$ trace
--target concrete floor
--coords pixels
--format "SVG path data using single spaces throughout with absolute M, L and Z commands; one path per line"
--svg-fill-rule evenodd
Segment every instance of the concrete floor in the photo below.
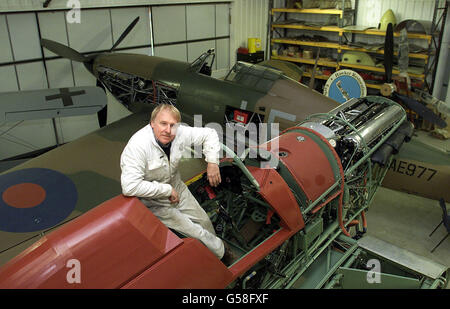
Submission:
M 434 200 L 393 190 L 388 188 L 380 187 L 377 191 L 366 215 L 367 221 L 367 234 L 378 238 L 397 246 L 450 268 L 450 236 L 443 242 L 439 246 L 433 253 L 430 252 L 448 232 L 442 224 L 430 238 L 429 235 L 439 223 L 442 219 L 442 211 L 437 200 Z M 447 202 L 447 209 L 450 208 Z M 450 289 L 450 285 L 446 288 Z

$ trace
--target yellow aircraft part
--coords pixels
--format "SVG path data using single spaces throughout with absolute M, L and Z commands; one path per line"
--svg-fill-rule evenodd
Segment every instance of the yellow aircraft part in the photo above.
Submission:
M 347 52 L 343 54 L 342 61 L 344 63 L 353 64 L 369 66 L 375 66 L 375 62 L 374 61 L 370 55 L 364 52 L 350 51 Z
M 378 27 L 379 30 L 386 31 L 387 29 L 387 25 L 391 22 L 394 28 L 396 25 L 396 18 L 392 10 L 390 9 L 386 11 L 381 18 Z

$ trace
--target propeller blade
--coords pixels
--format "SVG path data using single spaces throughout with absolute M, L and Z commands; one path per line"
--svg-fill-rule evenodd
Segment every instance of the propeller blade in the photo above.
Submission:
M 82 55 L 82 54 L 71 48 L 67 46 L 57 42 L 51 40 L 45 39 L 41 39 L 41 45 L 47 49 L 60 56 L 74 61 L 80 62 L 84 62 L 88 61 L 88 59 Z
M 415 112 L 427 121 L 436 125 L 442 128 L 446 127 L 447 126 L 446 122 L 437 115 L 423 104 L 409 97 L 394 92 L 392 96 L 396 97 L 404 103 L 407 107 Z
M 391 84 L 392 80 L 392 73 L 393 65 L 394 49 L 393 28 L 393 27 L 392 23 L 389 23 L 387 27 L 385 39 L 384 52 L 384 65 L 386 77 L 386 82 Z
M 139 16 L 133 20 L 133 21 L 125 30 L 121 35 L 119 38 L 110 50 L 111 53 L 123 40 L 135 26 L 139 20 Z

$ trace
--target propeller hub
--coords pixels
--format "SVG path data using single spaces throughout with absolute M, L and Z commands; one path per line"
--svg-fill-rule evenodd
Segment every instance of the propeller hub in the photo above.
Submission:
M 396 91 L 396 87 L 394 83 L 384 83 L 381 87 L 380 91 L 383 96 L 388 97 L 390 96 Z

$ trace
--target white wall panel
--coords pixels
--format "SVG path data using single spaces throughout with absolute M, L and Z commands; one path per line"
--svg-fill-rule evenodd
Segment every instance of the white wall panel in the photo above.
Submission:
M 81 11 L 81 23 L 67 23 L 69 41 L 70 47 L 71 47 L 80 52 L 103 50 L 107 50 L 111 48 L 113 44 L 112 40 L 110 12 L 106 9 L 97 9 L 93 10 Z
M 226 36 L 230 35 L 230 4 L 221 3 L 219 4 L 210 4 L 178 6 L 160 6 L 152 8 L 153 31 L 155 48 L 154 47 L 155 55 L 181 61 L 192 61 L 210 48 L 216 48 L 216 60 L 212 70 L 228 70 L 230 65 L 229 52 L 230 54 L 230 40 L 220 41 L 216 46 L 216 42 L 212 40 L 173 45 L 169 43 L 175 43 L 181 41 L 201 40 L 216 37 Z M 219 72 L 219 76 L 223 75 L 223 72 Z M 166 44 L 162 46 L 157 46 L 161 44 Z
M 178 42 L 186 40 L 186 10 L 185 6 L 163 6 L 161 7 L 153 7 L 152 12 L 153 27 L 154 44 L 160 44 L 170 42 Z
M 41 37 L 45 39 L 50 39 L 58 42 L 64 45 L 68 45 L 66 23 L 66 21 L 64 12 L 42 12 L 38 13 L 38 17 L 41 34 Z M 44 48 L 44 54 L 46 57 L 57 56 L 57 55 L 50 51 Z
M 19 87 L 21 91 L 25 90 L 29 90 L 44 89 L 48 88 L 47 79 L 45 73 L 44 66 L 42 62 L 32 62 L 30 63 L 25 63 L 16 65 L 17 75 L 18 75 Z
M 8 22 L 11 39 L 11 42 L 15 61 L 41 58 L 41 47 L 40 45 L 38 31 L 35 14 L 33 13 L 24 13 L 22 14 L 14 14 L 8 15 Z
M 11 46 L 7 27 L 6 20 L 6 16 L 4 15 L 0 15 L 0 63 L 5 63 L 13 61 L 13 59 L 11 51 Z
M 150 40 L 150 33 L 149 12 L 149 8 L 140 7 L 135 8 L 121 8 L 111 9 L 111 19 L 113 31 L 113 42 L 115 43 L 123 32 L 134 19 L 139 16 L 139 21 L 132 30 L 127 36 L 120 44 L 118 48 L 143 45 L 148 44 Z
M 221 40 L 216 40 L 216 69 L 219 70 L 225 70 L 229 69 L 230 65 L 230 52 L 229 54 L 230 46 L 230 40 L 228 39 L 219 39 Z
M 71 61 L 67 59 L 55 59 L 46 61 L 47 73 L 50 88 L 72 87 L 74 86 L 74 82 L 73 78 L 72 71 Z
M 132 114 L 128 109 L 115 98 L 114 97 L 109 91 L 106 91 L 107 97 L 108 106 L 107 111 L 107 124 L 109 124 L 121 119 L 127 116 Z
M 228 36 L 230 33 L 230 28 L 229 24 L 230 14 L 229 4 L 218 4 L 216 5 L 215 6 L 215 12 L 216 22 L 215 26 L 216 30 L 216 36 Z
M 117 51 L 113 51 L 116 53 L 129 53 L 138 54 L 147 55 L 147 56 L 151 55 L 151 48 L 150 47 L 146 48 L 129 49 Z
M 72 65 L 75 82 L 75 86 L 95 86 L 96 84 L 96 79 L 91 73 L 87 71 L 83 64 L 78 62 L 72 61 Z
M 18 87 L 15 69 L 13 65 L 9 65 L 7 66 L 0 66 L 0 92 L 18 91 Z
M 193 40 L 200 39 L 211 38 L 215 36 L 215 5 L 190 5 L 186 7 L 187 38 L 187 40 Z
M 174 44 L 176 45 L 171 45 L 159 46 L 154 48 L 155 54 L 155 56 L 176 60 L 185 62 L 188 61 L 187 56 L 187 44 Z

